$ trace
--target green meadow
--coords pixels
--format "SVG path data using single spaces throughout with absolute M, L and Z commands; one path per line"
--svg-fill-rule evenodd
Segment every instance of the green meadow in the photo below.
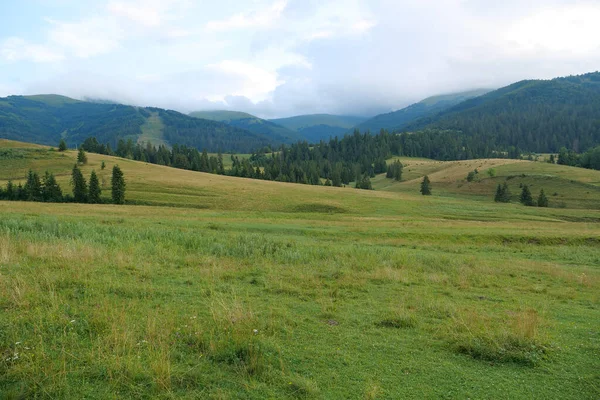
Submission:
M 600 172 L 533 162 L 506 160 L 483 160 L 443 163 L 405 158 L 404 181 L 395 183 L 380 176 L 373 179 L 374 191 L 288 184 L 205 174 L 88 153 L 89 163 L 81 168 L 86 178 L 94 168 L 103 184 L 103 196 L 108 200 L 112 165 L 119 164 L 127 180 L 126 206 L 0 202 L 0 393 L 2 398 L 229 399 L 396 399 L 400 398 L 463 399 L 598 399 L 600 391 Z M 0 140 L 0 184 L 24 181 L 28 169 L 52 171 L 66 193 L 76 151 L 60 153 L 44 147 Z M 533 184 L 534 197 L 542 186 L 550 199 L 550 208 L 523 207 L 516 202 L 519 183 Z M 499 205 L 492 201 L 496 184 L 509 181 L 515 202 Z M 424 173 L 431 177 L 433 196 L 420 196 L 417 188 Z M 466 174 L 477 167 L 480 172 L 477 182 L 465 182 Z M 493 178 L 484 171 L 494 168 Z

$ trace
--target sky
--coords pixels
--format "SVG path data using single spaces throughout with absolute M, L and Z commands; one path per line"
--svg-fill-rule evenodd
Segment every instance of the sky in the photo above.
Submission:
M 226 109 L 244 111 L 265 118 L 317 113 L 369 116 L 398 109 L 429 96 L 479 88 L 497 88 L 524 79 L 545 79 L 600 70 L 600 1 L 535 0 L 200 0 L 21 0 L 0 2 L 0 95 L 54 93 L 81 99 L 90 98 L 116 101 L 127 104 L 168 108 L 184 112 L 199 110 Z

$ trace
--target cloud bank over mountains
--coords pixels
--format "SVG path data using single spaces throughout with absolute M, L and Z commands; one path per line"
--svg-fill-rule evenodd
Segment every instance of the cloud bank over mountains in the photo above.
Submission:
M 430 95 L 483 87 L 497 87 L 522 79 L 545 78 L 600 70 L 600 4 L 596 1 L 534 0 L 526 2 L 510 0 L 493 4 L 486 0 L 320 0 L 262 0 L 206 2 L 187 0 L 121 0 L 78 2 L 74 0 L 37 0 L 0 5 L 0 12 L 8 22 L 0 30 L 0 96 L 13 94 L 56 93 L 79 98 L 89 97 L 114 100 L 130 104 L 159 106 L 184 111 L 204 109 L 235 109 L 266 117 L 325 112 L 340 114 L 370 115 L 397 109 Z

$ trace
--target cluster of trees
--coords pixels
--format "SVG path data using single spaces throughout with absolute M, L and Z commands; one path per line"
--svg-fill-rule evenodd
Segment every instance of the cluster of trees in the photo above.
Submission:
M 519 197 L 520 203 L 526 206 L 548 207 L 549 205 L 548 199 L 543 189 L 542 188 L 540 192 L 536 202 L 533 197 L 528 185 L 521 185 L 521 193 Z M 494 200 L 496 202 L 509 203 L 511 200 L 511 193 L 508 186 L 505 181 L 502 185 L 498 184 Z
M 598 146 L 593 148 L 582 154 L 577 154 L 574 150 L 569 150 L 565 147 L 561 148 L 558 155 L 557 164 L 564 165 L 580 167 L 590 169 L 600 170 L 600 146 Z M 551 157 L 553 158 L 553 154 Z
M 46 202 L 69 202 L 98 204 L 103 202 L 101 195 L 101 186 L 97 175 L 94 170 L 91 173 L 88 184 L 77 164 L 73 167 L 71 175 L 72 195 L 68 194 L 64 195 L 62 190 L 52 173 L 46 171 L 42 179 L 35 171 L 29 170 L 26 181 L 23 186 L 20 182 L 17 186 L 10 180 L 5 189 L 0 188 L 0 199 L 5 200 Z M 111 187 L 112 202 L 115 204 L 123 204 L 125 200 L 125 188 L 126 186 L 123 173 L 119 166 L 115 165 L 112 172 Z

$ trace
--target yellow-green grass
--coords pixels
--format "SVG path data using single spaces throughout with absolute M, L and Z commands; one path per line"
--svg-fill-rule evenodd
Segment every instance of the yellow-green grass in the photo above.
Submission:
M 149 143 L 153 146 L 159 147 L 157 146 L 164 145 L 170 147 L 169 143 L 165 140 L 163 135 L 164 125 L 160 117 L 157 112 L 153 112 L 146 120 L 146 122 L 141 126 L 142 134 L 138 137 L 137 142 L 142 144 Z
M 276 183 L 194 173 L 90 154 L 86 174 L 104 158 L 109 168 L 118 161 L 128 183 L 127 198 L 140 202 L 178 204 L 183 207 L 59 204 L 0 202 L 0 391 L 8 398 L 450 398 L 553 398 L 594 399 L 600 395 L 600 212 L 592 210 L 534 208 L 480 201 L 476 196 L 420 196 L 410 187 L 401 192 L 367 191 Z M 27 155 L 31 166 L 66 170 L 60 179 L 67 180 L 76 152 Z M 0 159 L 0 178 L 25 175 L 27 167 Z
M 428 175 L 432 183 L 433 191 L 441 196 L 464 197 L 489 201 L 493 199 L 497 185 L 507 181 L 513 196 L 513 201 L 517 201 L 523 184 L 528 185 L 536 198 L 542 188 L 548 197 L 550 207 L 600 209 L 600 171 L 538 162 L 498 159 L 455 161 L 446 162 L 440 161 L 403 159 L 404 170 L 402 183 L 387 179 L 383 173 L 372 180 L 374 189 L 397 192 L 418 192 L 423 176 Z M 480 171 L 474 182 L 467 182 L 466 178 L 469 172 L 476 170 Z M 494 171 L 493 177 L 488 174 L 489 169 Z

